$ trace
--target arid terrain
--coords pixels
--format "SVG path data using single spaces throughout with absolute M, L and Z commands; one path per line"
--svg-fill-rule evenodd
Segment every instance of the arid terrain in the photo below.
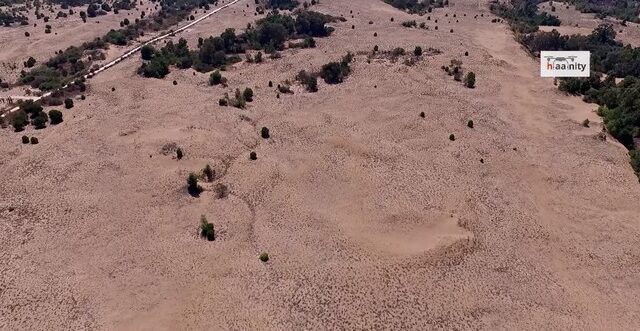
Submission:
M 433 330 L 640 330 L 640 185 L 630 166 L 626 149 L 612 139 L 597 139 L 603 127 L 593 105 L 559 92 L 551 79 L 539 77 L 539 61 L 526 53 L 505 24 L 493 22 L 486 2 L 451 0 L 449 6 L 423 16 L 406 14 L 378 0 L 323 0 L 311 9 L 348 20 L 329 24 L 336 29 L 330 37 L 317 39 L 317 48 L 284 50 L 280 59 L 265 58 L 264 63 L 237 63 L 224 71 L 228 87 L 208 85 L 209 74 L 173 68 L 165 79 L 145 78 L 135 73 L 142 62 L 138 54 L 89 80 L 85 100 L 76 99 L 73 109 L 63 109 L 64 122 L 38 131 L 30 126 L 23 132 L 0 128 L 0 321 L 1 330 Z M 317 70 L 325 63 L 338 60 L 349 51 L 355 54 L 351 75 L 340 85 L 319 84 L 319 92 L 310 93 L 294 83 L 294 93 L 277 96 L 275 85 L 294 78 L 300 70 Z M 181 34 L 194 48 L 198 40 L 234 28 L 241 30 L 256 20 L 254 0 L 242 0 Z M 410 54 L 416 46 L 441 50 L 439 54 L 426 53 L 413 64 L 368 56 L 376 44 L 383 51 L 403 46 Z M 223 93 L 251 86 L 256 99 L 244 109 L 218 106 Z M 200 182 L 205 190 L 197 198 L 187 193 L 185 178 L 208 164 L 216 171 L 214 182 Z M 440 69 L 454 59 L 462 60 L 462 68 L 476 73 L 476 88 L 467 88 Z M 74 45 L 92 36 L 90 30 L 76 36 L 71 22 L 56 28 L 61 45 Z M 214 224 L 219 237 L 211 243 L 198 235 L 201 214 Z M 16 61 L 21 50 L 11 46 L 0 49 L 0 62 Z M 23 33 L 0 27 L 0 43 Z M 429 29 L 402 27 L 405 20 L 425 22 Z M 39 138 L 38 145 L 20 144 L 22 134 Z M 214 186 L 227 185 L 229 195 L 219 199 Z M 170 146 L 182 147 L 184 158 L 177 160 Z M 262 126 L 270 128 L 270 139 L 260 137 Z M 29 54 L 36 46 L 19 39 Z M 265 264 L 257 258 L 264 251 L 271 257 Z M 579 125 L 586 117 L 592 122 L 589 128 Z M 249 152 L 256 151 L 258 160 L 249 160 Z

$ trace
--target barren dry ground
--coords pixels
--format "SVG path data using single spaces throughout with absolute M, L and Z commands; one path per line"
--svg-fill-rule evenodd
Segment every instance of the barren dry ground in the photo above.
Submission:
M 283 58 L 258 64 L 239 63 L 225 72 L 229 88 L 207 86 L 208 75 L 175 69 L 163 80 L 141 78 L 134 73 L 141 62 L 137 56 L 91 79 L 87 99 L 64 111 L 65 122 L 42 130 L 27 129 L 26 134 L 41 139 L 38 145 L 20 145 L 20 133 L 0 129 L 0 186 L 0 330 L 89 329 L 128 330 L 225 329 L 408 329 L 627 330 L 640 328 L 640 205 L 640 186 L 629 165 L 626 149 L 611 140 L 595 139 L 602 127 L 592 105 L 558 93 L 550 80 L 539 78 L 537 62 L 523 51 L 504 24 L 493 24 L 485 4 L 467 0 L 453 0 L 450 8 L 434 10 L 430 17 L 409 16 L 377 0 L 323 0 L 314 10 L 347 17 L 330 38 L 318 39 L 317 49 L 285 50 Z M 281 83 L 302 69 L 314 70 L 349 51 L 356 53 L 352 75 L 341 85 L 320 84 L 319 93 L 308 93 L 296 86 L 294 95 L 277 96 L 267 82 Z M 191 41 L 250 23 L 253 0 L 243 0 L 183 34 Z M 440 55 L 426 56 L 414 66 L 382 60 L 366 61 L 366 55 L 376 44 L 382 49 L 420 47 L 441 49 Z M 203 183 L 206 190 L 198 199 L 186 194 L 186 174 L 202 169 L 208 162 L 216 169 L 215 183 Z M 250 86 L 257 96 L 246 110 L 217 106 L 222 93 Z M 477 87 L 469 90 L 439 69 L 453 58 L 463 60 L 463 69 L 477 73 Z M 197 226 L 202 213 L 214 224 L 220 236 L 214 243 L 199 239 Z M 162 153 L 163 146 L 174 143 L 183 148 L 186 156 L 181 161 Z M 429 30 L 403 28 L 399 22 L 410 19 L 428 23 Z M 229 197 L 217 199 L 212 187 L 219 183 L 229 186 Z M 263 140 L 258 133 L 263 126 L 270 127 L 272 139 Z M 272 257 L 267 264 L 257 258 L 265 250 Z M 590 129 L 578 124 L 585 118 L 593 120 Z M 258 161 L 248 160 L 251 150 L 257 151 Z

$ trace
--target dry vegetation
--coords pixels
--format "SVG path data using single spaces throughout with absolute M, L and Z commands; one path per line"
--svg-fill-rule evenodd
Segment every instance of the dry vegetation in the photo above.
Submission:
M 459 0 L 400 10 L 381 0 L 323 0 L 297 4 L 338 19 L 321 23 L 333 29 L 329 36 L 314 39 L 314 47 L 304 47 L 305 33 L 285 34 L 280 43 L 252 44 L 252 32 L 263 35 L 257 21 L 268 17 L 267 7 L 288 7 L 287 2 L 242 0 L 235 5 L 84 82 L 82 96 L 57 95 L 45 104 L 26 102 L 16 116 L 25 116 L 23 128 L 11 127 L 15 119 L 7 118 L 0 132 L 0 188 L 3 193 L 0 208 L 0 329 L 204 329 L 403 329 L 639 329 L 640 288 L 635 285 L 638 273 L 640 189 L 624 147 L 604 134 L 594 105 L 557 91 L 552 81 L 538 77 L 538 64 L 489 10 L 489 3 Z M 230 36 L 228 29 L 235 29 L 233 42 L 218 50 L 213 37 L 210 45 L 225 61 L 186 66 L 188 59 L 201 59 L 202 47 L 209 36 Z M 72 38 L 74 25 L 53 26 L 63 45 L 75 45 L 106 32 L 98 29 Z M 27 43 L 0 50 L 1 62 L 28 61 Z M 163 79 L 149 78 L 141 70 L 158 56 L 167 60 Z M 11 38 L 21 26 L 0 29 L 0 38 Z M 124 50 L 113 45 L 105 55 L 112 58 Z M 15 87 L 2 95 L 17 98 L 23 90 Z M 36 64 L 56 55 L 43 53 Z M 399 22 L 417 20 L 408 28 Z

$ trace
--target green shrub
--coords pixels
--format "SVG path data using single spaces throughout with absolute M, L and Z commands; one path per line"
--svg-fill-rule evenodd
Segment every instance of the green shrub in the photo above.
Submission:
M 250 154 L 250 160 L 257 160 L 257 155 L 255 151 L 252 151 Z
M 197 195 L 201 193 L 202 189 L 198 183 L 198 178 L 196 174 L 192 172 L 193 173 L 190 173 L 187 179 L 187 184 L 188 192 L 193 195 Z
M 425 118 L 426 117 L 425 112 L 420 112 L 419 116 L 422 118 Z
M 209 164 L 208 163 L 204 169 L 203 168 L 203 173 L 206 177 L 208 182 L 214 181 L 213 180 L 215 175 L 215 171 L 213 170 Z
M 588 128 L 590 124 L 590 123 L 589 119 L 585 119 L 582 123 L 582 126 Z
M 252 102 L 253 100 L 254 94 L 252 89 L 247 87 L 243 92 L 243 98 L 248 102 Z
M 214 225 L 208 221 L 205 215 L 201 215 L 200 233 L 202 237 L 207 239 L 209 241 L 214 241 L 215 239 L 215 232 Z
M 34 145 L 39 143 L 38 138 L 34 137 L 31 137 L 30 140 L 31 144 L 33 144 Z
M 22 138 L 22 143 L 24 144 L 28 144 L 30 142 L 29 137 L 28 137 L 25 135 L 23 135 Z
M 214 85 L 224 84 L 226 82 L 226 78 L 223 77 L 221 73 L 217 70 L 210 74 L 209 80 L 209 84 L 213 86 Z
M 67 98 L 64 100 L 64 104 L 66 109 L 70 109 L 74 107 L 74 104 L 72 99 L 71 98 Z
M 268 128 L 266 127 L 262 127 L 261 132 L 261 137 L 265 139 L 269 139 L 270 137 L 270 132 Z
M 219 105 L 222 106 L 226 106 L 224 107 L 228 106 L 228 102 L 226 98 L 222 98 L 220 99 L 219 100 Z
M 471 72 L 468 72 L 464 79 L 464 85 L 469 88 L 474 88 L 476 79 L 475 77 L 475 73 Z
M 259 255 L 259 257 L 260 261 L 264 262 L 268 262 L 269 261 L 269 257 L 268 253 L 264 252 Z
M 454 134 L 450 134 L 449 139 L 449 140 L 454 141 L 455 141 L 455 135 Z
M 24 130 L 24 128 L 28 122 L 28 119 L 26 113 L 22 111 L 19 111 L 14 117 L 12 121 L 12 125 L 14 128 L 15 132 L 19 132 Z
M 474 124 L 473 120 L 469 120 L 467 124 L 468 127 L 470 128 L 474 128 Z
M 301 70 L 297 75 L 295 79 L 305 86 L 306 90 L 310 92 L 317 92 L 318 90 L 318 85 L 317 78 L 315 75 L 307 73 L 305 70 Z
M 640 181 L 640 151 L 634 149 L 629 151 L 631 165 L 636 175 L 638 176 L 638 177 Z
M 33 118 L 32 123 L 36 129 L 42 129 L 46 127 L 46 123 L 47 123 L 49 119 L 47 114 L 43 111 L 41 111 Z
M 55 125 L 60 123 L 63 122 L 63 113 L 58 110 L 53 110 L 49 111 L 49 117 L 51 121 L 51 124 Z
M 417 56 L 421 56 L 423 53 L 423 51 L 421 47 L 420 46 L 416 46 L 414 50 L 414 55 Z

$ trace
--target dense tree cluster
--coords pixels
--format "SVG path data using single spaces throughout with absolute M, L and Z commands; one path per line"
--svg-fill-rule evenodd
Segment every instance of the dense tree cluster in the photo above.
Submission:
M 605 18 L 606 16 L 610 16 L 618 18 L 622 20 L 634 22 L 640 22 L 639 18 L 640 12 L 640 3 L 636 1 L 628 1 L 624 0 L 614 1 L 584 0 L 569 0 L 568 2 L 576 6 L 576 9 L 584 13 L 596 13 L 598 18 Z
M 410 13 L 419 13 L 431 12 L 433 8 L 441 8 L 449 4 L 449 0 L 383 0 L 388 4 L 396 8 L 407 11 Z
M 142 76 L 161 78 L 168 74 L 170 65 L 174 65 L 182 69 L 191 67 L 200 72 L 207 72 L 234 63 L 241 61 L 239 54 L 243 54 L 250 50 L 263 50 L 273 53 L 284 48 L 285 42 L 289 39 L 324 37 L 330 35 L 334 29 L 325 25 L 335 19 L 326 15 L 310 11 L 301 11 L 295 17 L 277 12 L 272 12 L 264 18 L 257 21 L 256 25 L 248 28 L 245 32 L 237 34 L 235 29 L 227 29 L 219 36 L 199 40 L 197 50 L 190 50 L 185 39 L 180 39 L 176 45 L 170 40 L 161 50 L 155 50 L 151 46 L 144 48 L 142 58 L 147 61 L 137 70 Z M 308 41 L 315 46 L 315 41 Z
M 538 1 L 534 0 L 512 0 L 509 4 L 498 2 L 492 3 L 490 7 L 491 11 L 497 15 L 504 18 L 509 21 L 513 30 L 522 33 L 529 33 L 537 31 L 540 25 L 553 26 L 560 26 L 560 20 L 555 16 L 544 13 L 539 13 L 537 7 Z

